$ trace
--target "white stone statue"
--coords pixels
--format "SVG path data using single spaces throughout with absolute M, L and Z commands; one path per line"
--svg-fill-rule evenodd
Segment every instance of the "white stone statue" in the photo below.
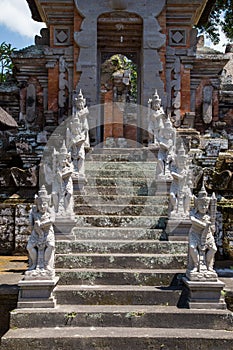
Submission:
M 213 267 L 215 254 L 217 249 L 214 237 L 215 230 L 216 208 L 216 202 L 217 202 L 214 192 L 211 198 L 208 196 L 203 183 L 203 185 L 198 195 L 194 200 L 194 209 L 191 213 L 191 219 L 192 225 L 189 234 L 189 257 L 188 266 L 186 274 L 189 280 L 195 280 L 199 281 L 204 280 L 217 280 L 217 275 Z
M 74 169 L 73 164 L 71 160 L 71 156 L 68 152 L 64 142 L 58 153 L 54 150 L 53 158 L 54 157 L 53 163 L 52 180 L 51 185 L 52 183 L 52 196 L 54 208 L 56 213 L 56 217 L 68 217 L 73 218 L 74 214 L 73 207 L 74 209 L 73 192 L 73 185 L 72 176 Z
M 51 196 L 47 192 L 45 186 L 43 185 L 35 197 L 35 204 L 32 208 L 30 214 L 30 220 L 32 231 L 28 241 L 27 248 L 29 255 L 29 269 L 25 273 L 25 279 L 53 279 L 55 276 L 54 262 L 55 246 L 55 241 L 53 225 L 54 221 L 54 215 L 52 211 L 49 207 L 49 204 L 51 200 Z
M 79 178 L 85 178 L 85 170 L 84 166 L 85 154 L 85 148 L 90 148 L 89 135 L 89 131 L 88 120 L 87 118 L 89 113 L 88 109 L 85 105 L 86 101 L 83 97 L 81 89 L 78 96 L 75 100 L 76 102 L 76 111 L 74 116 L 72 117 L 69 128 L 67 128 L 66 137 L 66 145 L 69 152 L 71 152 L 71 155 L 74 167 L 74 172 L 73 176 Z
M 173 179 L 171 184 L 170 191 L 170 202 L 171 208 L 170 217 L 175 218 L 173 219 L 178 219 L 182 218 L 189 219 L 190 211 L 190 206 L 192 195 L 192 186 L 193 188 L 192 179 L 192 174 L 190 170 L 189 163 L 189 157 L 185 153 L 184 147 L 182 143 L 179 149 L 175 158 L 175 166 L 171 174 Z
M 167 118 L 163 109 L 161 106 L 161 100 L 158 94 L 156 89 L 155 92 L 151 99 L 150 98 L 148 102 L 149 122 L 148 130 L 152 137 L 152 144 L 158 145 L 159 131 L 160 129 L 164 127 L 164 122 Z
M 175 140 L 176 132 L 172 125 L 171 120 L 167 119 L 164 124 L 164 127 L 159 130 L 158 138 L 159 148 L 158 157 L 158 161 L 156 173 L 158 178 L 169 180 L 173 179 L 172 178 L 171 173 L 172 166 L 174 162 L 175 156 Z
M 56 218 L 73 218 L 74 214 L 73 187 L 72 175 L 74 170 L 73 164 L 71 160 L 71 154 L 67 150 L 64 140 L 62 146 L 59 151 L 53 150 L 52 157 L 52 166 L 46 162 L 44 165 L 44 171 L 45 179 L 46 183 L 52 187 L 52 203 L 54 207 Z

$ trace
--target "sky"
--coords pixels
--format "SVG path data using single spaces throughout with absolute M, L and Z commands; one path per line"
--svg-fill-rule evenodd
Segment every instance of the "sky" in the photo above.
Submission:
M 10 44 L 17 49 L 20 49 L 34 44 L 34 39 L 35 35 L 40 35 L 40 28 L 45 27 L 44 23 L 35 22 L 35 21 L 31 19 L 31 14 L 26 0 L 0 0 L 1 9 L 0 14 L 0 44 L 4 41 Z M 221 33 L 221 37 L 220 44 L 214 46 L 207 38 L 205 41 L 205 46 L 208 46 L 220 51 L 224 52 L 225 50 L 226 39 L 223 33 Z
M 0 0 L 1 9 L 0 14 L 0 44 L 4 41 L 10 44 L 17 49 L 20 49 L 34 44 L 34 39 L 35 35 L 40 35 L 40 28 L 45 27 L 44 23 L 40 23 L 32 20 L 30 11 L 26 0 Z

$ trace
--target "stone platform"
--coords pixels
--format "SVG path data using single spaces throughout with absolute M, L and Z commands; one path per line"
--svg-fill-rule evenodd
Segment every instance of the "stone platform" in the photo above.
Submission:
M 57 237 L 56 246 L 56 273 L 60 280 L 54 291 L 57 302 L 56 308 L 28 308 L 15 310 L 11 316 L 11 330 L 2 337 L 2 350 L 30 349 L 32 341 L 37 350 L 49 349 L 118 349 L 120 345 L 126 349 L 155 349 L 178 350 L 185 349 L 194 350 L 198 348 L 216 350 L 220 347 L 224 350 L 229 350 L 233 340 L 233 318 L 230 310 L 188 310 L 187 305 L 187 297 L 182 281 L 187 265 L 187 240 L 169 241 L 165 231 L 167 216 L 167 193 L 160 191 L 150 191 L 155 175 L 156 162 L 147 161 L 134 151 L 135 159 L 132 159 L 131 149 L 119 154 L 112 152 L 109 159 L 108 151 L 103 149 L 103 153 L 92 154 L 92 159 L 86 162 L 87 185 L 83 194 L 75 193 L 76 226 L 73 232 L 75 238 L 71 240 L 66 235 Z

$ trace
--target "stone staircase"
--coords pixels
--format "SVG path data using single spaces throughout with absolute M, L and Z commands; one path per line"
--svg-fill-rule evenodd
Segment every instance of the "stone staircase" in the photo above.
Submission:
M 212 350 L 216 349 L 227 350 L 233 349 L 233 319 L 231 313 L 225 310 L 190 310 L 186 308 L 187 293 L 181 284 L 187 262 L 187 242 L 168 242 L 165 232 L 168 206 L 167 188 L 156 187 L 154 180 L 156 160 L 151 154 L 139 149 L 101 149 L 91 154 L 86 162 L 86 173 L 88 181 L 83 194 L 75 193 L 75 210 L 77 217 L 77 223 L 74 232 L 76 239 L 59 239 L 56 244 L 56 272 L 60 279 L 55 291 L 58 306 L 53 309 L 16 309 L 11 315 L 11 329 L 2 339 L 2 350 L 35 349 L 108 350 L 117 348 L 144 350 L 148 349 L 179 350 Z

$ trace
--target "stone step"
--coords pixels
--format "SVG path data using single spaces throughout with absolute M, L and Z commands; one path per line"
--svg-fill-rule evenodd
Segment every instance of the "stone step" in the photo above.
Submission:
M 91 153 L 89 154 L 123 154 L 140 156 L 140 157 L 144 154 L 148 154 L 146 153 L 150 152 L 149 148 L 143 147 L 143 149 L 139 143 L 138 146 L 139 147 L 124 147 L 126 148 L 114 147 L 110 148 L 104 147 L 105 148 L 95 147 L 93 148 Z
M 157 154 L 153 156 L 156 153 L 152 153 L 148 148 L 142 151 L 141 149 L 138 153 L 138 149 L 133 150 L 129 148 L 124 148 L 126 149 L 120 148 L 113 148 L 111 149 L 106 149 L 98 150 L 96 149 L 86 154 L 86 159 L 87 157 L 89 161 L 90 160 L 95 156 L 110 156 L 114 157 L 113 156 L 117 159 L 119 158 L 128 159 L 131 161 L 138 161 L 153 160 L 157 158 Z
M 125 157 L 121 155 L 94 155 L 93 154 L 92 159 L 86 159 L 85 166 L 85 170 L 89 170 L 93 169 L 93 171 L 98 170 L 104 170 L 104 169 L 108 170 L 115 169 L 130 170 L 134 173 L 141 172 L 143 172 L 145 175 L 147 170 L 155 170 L 156 168 L 157 161 L 156 159 L 152 161 L 150 160 L 133 160 L 129 157 Z
M 56 268 L 70 268 L 68 269 L 78 268 L 131 268 L 132 266 L 137 269 L 185 269 L 187 265 L 187 254 L 138 254 L 140 253 L 135 254 L 131 253 L 131 254 L 104 253 L 100 254 L 94 253 L 87 254 L 56 254 L 56 258 L 55 263 Z
M 97 154 L 99 153 L 93 153 L 86 157 L 86 163 L 91 162 L 131 162 L 129 163 L 136 162 L 142 162 L 148 159 L 148 157 L 144 157 L 140 155 L 136 155 L 136 156 L 129 153 L 124 153 L 118 152 L 114 154 L 110 153 L 106 154 L 108 153 Z
M 121 205 L 158 205 L 162 204 L 167 206 L 168 202 L 168 197 L 167 195 L 161 196 L 162 195 L 148 196 L 140 196 L 134 195 L 136 196 L 128 195 L 117 195 L 105 196 L 98 194 L 95 189 L 95 191 L 91 193 L 88 188 L 86 190 L 87 194 L 75 194 L 74 197 L 75 204 L 81 204 L 96 205 L 107 204 L 112 205 L 116 204 Z
M 97 241 L 89 240 L 63 241 L 58 241 L 56 244 L 56 254 L 91 253 L 121 253 L 134 254 L 138 253 L 157 254 L 188 254 L 188 246 L 187 242 L 181 242 L 183 241 L 175 242 L 147 240 L 110 240 L 112 241 L 100 240 Z
M 152 190 L 151 186 L 144 185 L 140 186 L 134 185 L 136 186 L 85 186 L 85 193 L 87 194 L 91 194 L 97 196 L 106 196 L 106 195 L 110 196 L 114 195 L 115 196 L 128 196 L 129 200 L 131 197 L 138 196 L 148 196 Z M 153 191 L 155 191 L 154 187 Z
M 58 304 L 81 305 L 153 305 L 172 305 L 174 306 L 178 304 L 182 293 L 182 289 L 174 286 L 164 287 L 147 286 L 119 285 L 58 285 L 56 288 L 54 293 Z
M 85 226 L 108 227 L 133 227 L 156 228 L 165 228 L 167 217 L 163 216 L 155 217 L 157 216 L 118 216 L 114 215 L 110 216 L 105 215 L 82 215 L 84 216 L 78 215 L 80 216 L 76 216 L 76 226 L 87 227 Z
M 93 187 L 96 188 L 109 186 L 107 187 L 113 187 L 121 189 L 125 187 L 134 187 L 138 188 L 147 186 L 148 188 L 151 184 L 151 183 L 154 179 L 145 178 L 139 179 L 141 178 L 125 178 L 122 174 L 120 178 L 99 177 L 101 178 L 91 178 L 87 179 L 87 184 L 84 188 L 91 188 Z
M 168 239 L 165 233 L 162 229 L 153 229 L 129 227 L 119 227 L 121 228 L 113 227 L 109 227 L 111 228 L 105 227 L 80 227 L 76 226 L 73 231 L 77 239 L 103 240 L 129 240 L 127 239 L 134 240 L 143 239 L 164 240 Z
M 154 154 L 155 148 L 154 150 L 154 146 L 151 150 L 151 146 L 147 147 L 148 146 L 142 146 L 140 142 L 135 144 L 130 144 L 126 146 L 128 147 L 120 147 L 117 145 L 114 147 L 103 147 L 98 145 L 93 147 L 90 153 L 87 154 L 128 154 L 132 156 L 133 155 L 139 157 L 145 156 L 147 155 Z
M 146 169 L 146 168 L 142 171 L 141 169 L 137 170 L 138 169 L 124 169 L 123 167 L 119 167 L 119 170 L 116 165 L 115 168 L 110 168 L 102 169 L 96 168 L 94 164 L 93 169 L 89 168 L 85 169 L 85 174 L 88 179 L 88 180 L 93 181 L 96 179 L 106 178 L 113 179 L 125 178 L 126 179 L 150 179 L 150 180 L 155 178 L 155 169 L 150 169 L 152 168 Z
M 108 203 L 110 204 L 93 204 L 91 205 L 75 204 L 74 209 L 76 215 L 113 215 L 118 215 L 116 214 L 125 215 L 129 215 L 136 216 L 141 215 L 145 216 L 152 215 L 162 215 L 164 216 L 168 214 L 168 206 L 164 205 L 131 205 L 130 203 L 122 204 L 114 204 Z
M 32 309 L 24 310 L 18 309 L 11 313 L 11 328 L 20 328 L 23 324 L 23 328 L 52 327 L 124 327 L 169 328 L 187 328 L 194 329 L 199 328 L 208 329 L 224 329 L 229 331 L 233 331 L 233 316 L 229 311 L 221 310 L 192 310 L 175 307 L 177 306 L 141 305 L 59 305 L 54 309 L 42 309 L 38 312 Z
M 105 349 L 118 350 L 121 348 L 125 350 L 130 350 L 134 349 L 141 350 L 151 349 L 182 350 L 186 349 L 191 350 L 195 350 L 199 349 L 204 350 L 232 350 L 233 333 L 225 330 L 219 330 L 211 329 L 207 331 L 205 329 L 173 328 L 168 330 L 167 328 L 139 328 L 132 327 L 129 333 L 129 327 L 66 327 L 62 328 L 58 327 L 52 328 L 27 328 L 11 329 L 2 339 L 1 350 L 31 350 L 33 344 L 33 349 L 44 350 L 51 350 L 64 349 L 75 350 L 79 349 L 86 350 L 101 350 Z
M 185 270 L 178 270 L 171 269 L 167 270 L 149 269 L 100 269 L 87 268 L 75 269 L 62 269 L 56 268 L 56 274 L 60 277 L 59 284 L 72 285 L 76 284 L 83 285 L 111 285 L 109 284 L 118 285 L 145 285 L 152 286 L 159 285 L 163 286 L 176 285 L 180 285 L 182 277 L 185 275 Z

